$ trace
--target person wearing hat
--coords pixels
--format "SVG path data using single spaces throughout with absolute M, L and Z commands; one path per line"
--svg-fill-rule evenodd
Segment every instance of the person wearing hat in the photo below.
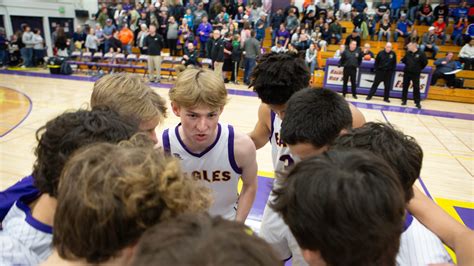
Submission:
M 392 49 L 392 44 L 389 42 L 387 42 L 384 50 L 380 51 L 377 55 L 374 66 L 375 74 L 375 78 L 369 93 L 366 100 L 370 100 L 375 94 L 378 86 L 383 80 L 384 86 L 384 101 L 390 103 L 389 97 L 390 83 L 392 79 L 396 66 L 397 61 L 396 56 Z
M 410 33 L 408 30 L 411 25 L 411 24 L 407 19 L 407 18 L 406 14 L 402 14 L 398 22 L 397 23 L 396 28 L 394 32 L 394 42 L 397 42 L 399 37 L 403 37 L 405 40 L 405 44 L 407 44 L 410 38 Z
M 345 45 L 348 46 L 352 42 L 350 41 L 355 41 L 358 49 L 361 45 L 361 39 L 359 35 L 359 31 L 356 29 L 354 29 L 351 34 L 346 37 L 345 41 Z
M 113 33 L 117 30 L 115 26 L 112 22 L 112 19 L 108 18 L 106 21 L 106 24 L 104 28 L 103 29 L 103 34 L 105 39 L 104 46 L 104 53 L 105 53 L 109 52 L 111 45 L 111 38 L 113 37 Z
M 356 81 L 357 69 L 360 65 L 362 61 L 362 53 L 357 46 L 357 42 L 354 40 L 352 40 L 349 45 L 349 49 L 347 49 L 343 52 L 339 61 L 339 67 L 344 67 L 343 72 L 343 86 L 342 91 L 344 98 L 347 92 L 347 84 L 350 77 L 351 85 L 351 90 L 353 98 L 357 100 L 356 85 Z
M 421 110 L 420 97 L 420 76 L 421 72 L 426 66 L 428 62 L 425 54 L 418 48 L 418 44 L 411 42 L 407 45 L 408 50 L 406 54 L 402 59 L 401 62 L 405 64 L 403 80 L 402 105 L 406 105 L 407 103 L 408 90 L 411 81 L 413 84 L 413 97 L 417 108 Z
M 431 26 L 426 33 L 423 34 L 422 43 L 420 47 L 421 52 L 429 51 L 432 52 L 432 59 L 436 59 L 436 55 L 439 50 L 439 48 L 436 44 L 437 36 L 435 33 L 435 27 Z

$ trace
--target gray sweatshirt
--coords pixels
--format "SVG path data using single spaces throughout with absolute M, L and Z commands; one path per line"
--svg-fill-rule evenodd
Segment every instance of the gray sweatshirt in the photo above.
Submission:
M 22 41 L 24 44 L 26 49 L 27 48 L 33 48 L 35 43 L 33 39 L 34 35 L 31 31 L 29 32 L 24 32 L 22 35 Z
M 260 55 L 260 42 L 256 39 L 253 36 L 245 41 L 244 46 L 245 58 L 254 59 L 259 55 Z
M 175 23 L 170 23 L 168 24 L 167 39 L 177 39 L 178 37 L 178 25 L 175 21 Z

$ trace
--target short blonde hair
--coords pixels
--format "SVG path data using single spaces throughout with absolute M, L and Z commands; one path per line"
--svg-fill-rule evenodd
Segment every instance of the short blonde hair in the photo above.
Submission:
M 100 106 L 107 106 L 123 116 L 130 116 L 141 121 L 147 121 L 159 116 L 161 122 L 166 116 L 166 100 L 151 89 L 140 76 L 132 74 L 122 73 L 108 74 L 95 82 L 90 102 L 91 107 Z
M 227 95 L 227 91 L 225 87 L 223 79 L 213 71 L 202 69 L 187 69 L 179 75 L 175 85 L 169 92 L 169 97 L 171 101 L 183 107 L 195 107 L 199 105 L 205 105 L 214 108 L 220 108 L 224 107 L 228 100 Z
M 207 211 L 211 203 L 211 191 L 181 172 L 179 160 L 171 157 L 165 157 L 161 151 L 154 149 L 152 141 L 143 134 L 139 134 L 117 145 L 102 143 L 97 143 L 79 150 L 67 163 L 60 179 L 57 211 L 54 220 L 55 227 L 53 237 L 53 244 L 61 258 L 72 260 L 82 259 L 95 264 L 104 262 L 115 256 L 124 248 L 136 243 L 145 230 L 158 222 L 169 219 L 183 213 L 197 213 Z

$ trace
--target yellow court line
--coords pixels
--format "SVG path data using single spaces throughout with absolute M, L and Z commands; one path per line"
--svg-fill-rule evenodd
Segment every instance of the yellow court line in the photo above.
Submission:
M 274 172 L 270 171 L 258 171 L 258 176 L 269 178 L 274 178 Z

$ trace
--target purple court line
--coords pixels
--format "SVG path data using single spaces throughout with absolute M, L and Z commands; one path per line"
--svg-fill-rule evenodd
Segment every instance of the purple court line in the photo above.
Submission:
M 354 105 L 359 108 L 374 110 L 378 110 L 392 112 L 412 114 L 429 116 L 449 118 L 465 120 L 474 120 L 474 114 L 461 113 L 449 112 L 434 110 L 420 109 L 408 107 L 389 106 L 385 105 L 369 103 L 351 102 Z M 28 76 L 48 78 L 54 78 L 71 80 L 84 81 L 95 81 L 99 78 L 97 77 L 69 76 L 52 74 L 44 73 L 39 73 L 29 72 L 10 70 L 0 70 L 0 74 L 13 74 L 23 76 Z M 244 96 L 251 97 L 256 97 L 256 93 L 250 90 L 246 90 L 228 89 L 228 93 L 232 95 Z M 161 88 L 165 88 L 169 89 L 173 86 L 170 84 L 151 84 L 152 87 Z
M 4 137 L 18 127 L 21 123 L 27 119 L 30 114 L 31 113 L 33 104 L 31 99 L 28 95 L 23 92 L 19 91 L 18 90 L 6 87 L 2 87 L 2 88 L 11 90 L 16 92 L 22 95 L 28 100 L 29 104 L 28 110 L 25 116 L 14 126 L 1 135 L 0 134 L 0 138 Z

